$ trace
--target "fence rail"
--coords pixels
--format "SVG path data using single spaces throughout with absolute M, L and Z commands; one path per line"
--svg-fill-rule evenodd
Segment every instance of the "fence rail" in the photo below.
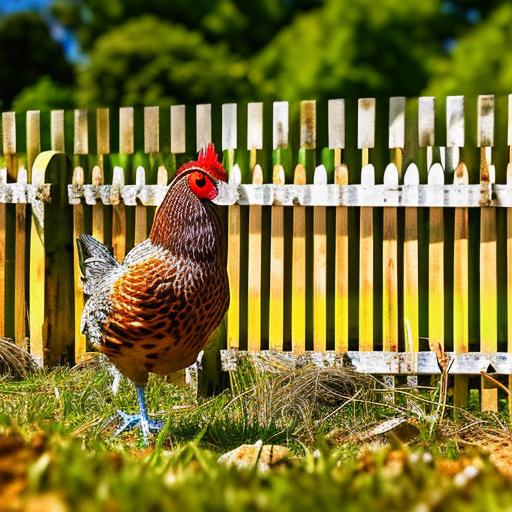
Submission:
M 465 98 L 453 95 L 437 105 L 434 97 L 390 98 L 386 106 L 372 98 L 359 99 L 356 109 L 342 99 L 330 100 L 317 119 L 316 101 L 301 101 L 298 116 L 286 101 L 272 104 L 272 124 L 265 122 L 266 105 L 251 102 L 245 108 L 225 103 L 218 117 L 211 105 L 196 105 L 195 114 L 184 106 L 132 108 L 123 106 L 115 116 L 107 109 L 50 112 L 49 119 L 37 111 L 27 112 L 24 120 L 12 112 L 3 113 L 0 186 L 0 333 L 28 346 L 43 364 L 82 359 L 87 351 L 87 342 L 78 329 L 83 302 L 74 238 L 84 231 L 112 246 L 118 260 L 147 236 L 152 217 L 177 167 L 207 143 L 218 142 L 230 180 L 222 189 L 217 202 L 227 206 L 228 267 L 232 300 L 227 317 L 226 368 L 236 359 L 232 352 L 283 353 L 283 357 L 334 364 L 349 360 L 357 367 L 388 375 L 438 373 L 426 340 L 447 350 L 455 377 L 455 404 L 463 405 L 468 400 L 468 376 L 483 371 L 512 376 L 512 186 L 512 94 L 508 98 L 508 125 L 495 125 L 494 96 L 479 96 L 465 123 Z M 483 409 L 498 410 L 498 391 L 484 378 L 479 386 Z M 445 125 L 446 136 L 442 145 L 436 145 L 436 126 Z M 405 364 L 412 353 L 420 366 Z M 298 130 L 288 122 L 298 117 Z M 16 140 L 26 141 L 24 151 Z

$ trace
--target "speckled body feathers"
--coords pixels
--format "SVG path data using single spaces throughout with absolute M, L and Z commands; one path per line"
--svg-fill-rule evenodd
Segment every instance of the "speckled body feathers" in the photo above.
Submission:
M 82 235 L 79 240 L 84 289 L 89 296 L 82 317 L 82 330 L 97 349 L 106 354 L 122 373 L 136 383 L 146 383 L 148 372 L 167 374 L 192 364 L 212 333 L 222 320 L 229 303 L 229 290 L 227 277 L 220 210 L 213 203 L 199 199 L 190 191 L 185 172 L 177 175 L 156 215 L 149 238 L 132 249 L 121 264 L 112 257 L 107 248 L 88 235 Z

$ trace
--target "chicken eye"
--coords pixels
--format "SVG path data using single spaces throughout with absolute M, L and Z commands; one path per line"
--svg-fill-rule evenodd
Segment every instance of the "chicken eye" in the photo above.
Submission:
M 206 180 L 204 176 L 201 176 L 201 177 L 195 180 L 197 186 L 200 188 L 204 187 L 206 183 Z

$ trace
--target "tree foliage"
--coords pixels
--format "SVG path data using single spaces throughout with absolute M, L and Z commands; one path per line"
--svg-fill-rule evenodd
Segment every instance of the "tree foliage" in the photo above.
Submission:
M 428 88 L 428 93 L 443 96 L 453 94 L 460 94 L 471 95 L 480 93 L 509 94 L 512 90 L 512 4 L 505 4 L 493 11 L 489 18 L 470 32 L 457 43 L 450 58 L 443 59 L 439 61 Z
M 245 63 L 232 56 L 225 46 L 206 43 L 200 33 L 188 30 L 181 26 L 162 21 L 152 16 L 145 16 L 137 20 L 133 20 L 99 38 L 90 53 L 90 60 L 80 78 L 78 98 L 82 104 L 91 105 L 104 104 L 113 106 L 117 105 L 164 104 L 174 102 L 195 102 L 207 99 L 217 102 L 244 95 Z
M 67 84 L 73 83 L 74 73 L 72 65 L 66 60 L 62 47 L 51 38 L 48 26 L 38 14 L 30 12 L 24 12 L 0 18 L 0 79 L 0 105 L 5 109 L 9 107 L 14 96 L 21 91 L 24 87 L 33 85 L 41 75 L 46 75 L 59 82 Z
M 97 38 L 127 21 L 138 19 L 146 14 L 150 14 L 159 18 L 202 33 L 207 42 L 225 42 L 232 52 L 239 55 L 249 55 L 266 45 L 275 33 L 290 22 L 297 12 L 304 11 L 323 4 L 324 0 L 215 0 L 171 0 L 108 0 L 83 0 L 78 2 L 71 0 L 54 0 L 53 11 L 61 23 L 76 32 L 84 48 L 88 50 L 93 47 Z
M 439 0 L 426 0 L 417 4 L 387 0 L 379 1 L 379 8 L 370 0 L 328 0 L 323 8 L 300 16 L 276 37 L 254 60 L 251 67 L 251 77 L 255 90 L 263 93 L 264 97 L 281 97 L 292 100 L 308 97 L 322 98 L 339 96 L 348 97 L 371 95 L 409 95 L 418 94 L 426 84 L 433 62 L 442 52 L 441 43 L 431 28 L 441 16 Z

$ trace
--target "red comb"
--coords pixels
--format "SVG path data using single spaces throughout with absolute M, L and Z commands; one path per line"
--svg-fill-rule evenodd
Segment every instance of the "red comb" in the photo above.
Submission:
M 211 142 L 206 148 L 200 150 L 197 161 L 191 161 L 185 164 L 178 169 L 177 174 L 181 173 L 192 168 L 199 168 L 203 170 L 213 178 L 227 182 L 228 178 L 226 171 L 219 160 L 213 144 Z

